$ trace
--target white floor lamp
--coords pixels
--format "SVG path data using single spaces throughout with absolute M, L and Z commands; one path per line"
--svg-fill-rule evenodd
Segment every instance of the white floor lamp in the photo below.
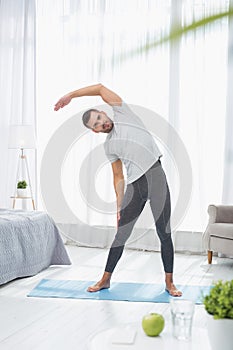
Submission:
M 21 151 L 18 161 L 16 177 L 15 193 L 13 197 L 13 209 L 15 206 L 15 202 L 17 198 L 25 199 L 27 198 L 31 198 L 32 202 L 33 209 L 35 210 L 35 204 L 32 189 L 27 158 L 23 151 L 26 149 L 35 149 L 36 145 L 34 127 L 31 125 L 11 125 L 10 128 L 8 147 L 10 149 L 20 149 Z M 20 162 L 21 164 L 21 171 L 26 170 L 26 175 L 29 187 L 30 193 L 30 197 L 22 196 L 17 196 L 17 184 L 19 179 L 20 173 Z

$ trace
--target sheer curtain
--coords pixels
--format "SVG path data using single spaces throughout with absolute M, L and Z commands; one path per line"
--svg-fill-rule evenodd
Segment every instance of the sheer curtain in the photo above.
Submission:
M 224 155 L 225 138 L 227 77 L 228 33 L 228 21 L 226 18 L 208 25 L 193 32 L 182 38 L 180 54 L 180 95 L 179 132 L 188 150 L 192 162 L 193 178 L 193 189 L 191 205 L 182 226 L 189 231 L 196 230 L 201 231 L 205 228 L 208 218 L 206 213 L 208 205 L 212 203 L 217 204 L 221 203 L 223 187 Z M 193 19 L 197 20 L 203 18 L 203 15 L 212 15 L 218 12 L 223 12 L 227 10 L 229 5 L 227 1 L 185 1 L 183 8 L 183 23 L 190 24 Z
M 152 54 L 148 55 L 141 50 L 139 57 L 133 57 L 122 62 L 119 57 L 129 50 L 145 45 L 150 41 L 157 39 L 169 32 L 169 1 L 164 1 L 162 5 L 155 1 L 137 1 L 125 3 L 125 1 L 57 1 L 55 5 L 47 1 L 39 0 L 37 9 L 38 37 L 38 70 L 39 83 L 38 94 L 38 127 L 40 147 L 40 158 L 42 155 L 47 143 L 53 132 L 69 118 L 77 113 L 104 102 L 99 98 L 89 97 L 76 100 L 58 113 L 53 112 L 53 106 L 57 99 L 66 92 L 83 86 L 101 82 L 121 95 L 126 102 L 151 108 L 163 115 L 167 115 L 167 102 L 168 72 L 167 68 L 169 47 L 165 45 Z M 84 202 L 79 190 L 78 176 L 83 159 L 95 147 L 103 143 L 106 135 L 94 135 L 89 131 L 71 147 L 64 162 L 61 179 L 66 200 L 71 209 L 83 222 L 93 225 L 116 225 L 116 214 L 106 215 L 93 209 Z M 112 183 L 111 167 L 106 158 L 106 166 L 100 169 L 97 175 L 90 172 L 86 175 L 90 178 L 96 176 L 96 189 L 100 197 L 107 202 L 115 201 L 115 195 Z M 87 199 L 90 203 L 92 194 Z
M 46 147 L 56 131 L 76 114 L 96 105 L 102 105 L 102 100 L 97 97 L 88 97 L 77 99 L 64 109 L 56 113 L 52 109 L 58 98 L 68 91 L 100 82 L 117 92 L 127 103 L 144 107 L 157 113 L 173 126 L 183 141 L 191 161 L 193 176 L 192 197 L 185 218 L 175 230 L 181 231 L 202 232 L 208 220 L 206 209 L 210 203 L 232 202 L 232 194 L 228 191 L 230 187 L 232 163 L 231 110 L 231 57 L 228 53 L 228 43 L 231 39 L 232 34 L 228 37 L 228 19 L 224 18 L 187 34 L 172 44 L 166 43 L 150 50 L 145 50 L 146 45 L 167 35 L 174 23 L 189 24 L 194 20 L 228 9 L 229 1 L 186 0 L 178 2 L 170 1 L 138 0 L 134 1 L 90 0 L 59 0 L 55 2 L 44 0 L 35 1 L 25 0 L 20 1 L 0 0 L 0 71 L 1 75 L 0 90 L 1 101 L 0 138 L 2 157 L 0 197 L 1 207 L 9 206 L 15 175 L 18 153 L 7 149 L 9 124 L 25 123 L 35 125 L 35 117 L 37 113 L 38 161 L 37 177 L 40 178 L 40 167 Z M 105 135 L 95 135 L 83 129 L 82 136 L 72 143 L 68 149 L 60 171 L 57 175 L 61 182 L 65 199 L 70 209 L 80 221 L 90 226 L 115 226 L 115 212 L 106 214 L 86 204 L 80 191 L 79 174 L 86 156 L 98 145 L 102 147 Z M 86 177 L 94 181 L 98 196 L 106 203 L 106 207 L 114 202 L 115 198 L 112 182 L 111 166 L 106 161 L 94 175 L 89 167 Z M 172 195 L 172 209 L 174 209 L 179 191 L 185 190 L 180 186 L 176 167 L 166 144 L 163 144 L 155 132 L 154 136 L 164 155 L 162 161 L 166 172 Z M 147 206 L 135 227 L 144 229 L 154 224 Z M 35 172 L 35 156 L 33 152 L 29 155 L 31 162 L 31 172 Z M 38 209 L 46 209 L 46 204 L 40 196 L 38 202 Z M 33 175 L 33 188 L 39 187 Z M 50 165 L 56 162 L 56 150 Z M 88 192 L 86 200 L 91 201 L 92 194 Z M 137 48 L 137 54 L 130 53 Z M 226 106 L 226 94 L 229 98 Z
M 36 17 L 35 6 L 35 2 L 30 0 L 15 1 L 13 0 L 0 0 L 0 7 L 0 97 L 1 101 L 0 106 L 1 111 L 0 124 L 0 147 L 1 151 L 0 192 L 0 208 L 12 207 L 10 196 L 14 194 L 16 175 L 16 171 L 19 154 L 19 150 L 8 150 L 8 142 L 9 126 L 12 124 L 26 124 L 35 125 L 35 61 L 36 57 L 35 46 L 35 21 Z M 35 179 L 36 165 L 35 152 L 32 150 L 24 151 L 28 156 L 31 179 L 34 195 L 36 188 L 36 177 Z M 17 203 L 17 207 L 20 207 L 21 203 Z M 30 208 L 28 203 L 28 210 Z
M 229 1 L 186 0 L 182 2 L 162 1 L 86 1 L 58 0 L 54 3 L 44 0 L 38 0 L 37 5 L 37 44 L 38 108 L 39 160 L 41 160 L 47 144 L 55 131 L 72 116 L 96 105 L 103 104 L 99 97 L 88 97 L 77 99 L 64 109 L 57 113 L 53 112 L 53 105 L 60 96 L 69 91 L 88 85 L 100 82 L 117 92 L 126 102 L 145 107 L 158 113 L 173 126 L 183 141 L 189 155 L 192 167 L 193 177 L 192 197 L 185 218 L 176 229 L 180 231 L 202 232 L 207 222 L 207 208 L 209 203 L 222 203 L 225 133 L 226 121 L 225 116 L 226 102 L 228 30 L 228 19 L 224 18 L 187 34 L 181 38 L 174 44 L 163 44 L 152 50 L 142 49 L 148 44 L 168 34 L 173 23 L 189 24 L 193 21 L 218 12 L 228 10 Z M 60 175 L 65 199 L 73 213 L 83 222 L 89 225 L 115 226 L 115 213 L 107 215 L 92 208 L 83 201 L 78 182 L 79 171 L 85 157 L 95 146 L 103 144 L 105 137 L 87 132 L 69 147 Z M 108 204 L 115 200 L 110 166 L 107 162 L 99 171 L 94 178 L 97 194 Z M 180 186 L 176 172 L 176 168 L 166 147 L 154 135 L 164 155 L 162 160 L 171 189 L 173 209 L 177 199 L 177 193 L 183 190 Z M 153 221 L 148 207 L 146 208 L 135 226 L 144 228 Z M 129 54 L 135 48 L 139 49 L 136 55 Z M 86 177 L 93 177 L 91 170 Z M 42 201 L 38 205 L 43 208 Z
M 225 132 L 225 141 L 224 174 L 223 189 L 222 200 L 224 204 L 232 204 L 233 198 L 233 136 L 232 138 L 233 132 L 233 119 L 232 115 L 233 105 L 233 90 L 232 86 L 233 78 L 233 18 L 231 17 L 228 25 L 229 29 L 228 44 L 228 57 L 227 80 L 227 98 Z M 230 0 L 231 9 L 233 9 L 233 1 Z

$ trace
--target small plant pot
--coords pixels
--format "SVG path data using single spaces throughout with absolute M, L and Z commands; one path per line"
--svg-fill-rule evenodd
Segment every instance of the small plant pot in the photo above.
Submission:
M 20 197 L 27 197 L 27 189 L 17 189 L 17 196 Z
M 233 342 L 233 319 L 214 319 L 212 315 L 208 314 L 207 315 L 207 327 L 209 340 L 212 350 L 220 350 L 218 349 L 227 350 L 232 350 Z

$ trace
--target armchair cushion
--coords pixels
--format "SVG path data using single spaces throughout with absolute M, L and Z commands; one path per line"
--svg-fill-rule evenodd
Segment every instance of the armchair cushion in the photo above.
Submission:
M 213 224 L 210 224 L 209 227 L 209 232 L 211 236 L 213 236 L 228 239 L 233 239 L 233 224 L 227 223 L 217 223 Z

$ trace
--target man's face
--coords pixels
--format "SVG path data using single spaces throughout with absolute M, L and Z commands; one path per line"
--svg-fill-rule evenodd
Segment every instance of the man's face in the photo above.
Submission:
M 90 118 L 87 124 L 89 128 L 91 128 L 94 132 L 98 133 L 100 132 L 104 133 L 108 133 L 112 130 L 113 126 L 113 121 L 109 118 L 105 112 L 101 111 L 95 112 L 97 111 L 92 111 L 91 114 Z

